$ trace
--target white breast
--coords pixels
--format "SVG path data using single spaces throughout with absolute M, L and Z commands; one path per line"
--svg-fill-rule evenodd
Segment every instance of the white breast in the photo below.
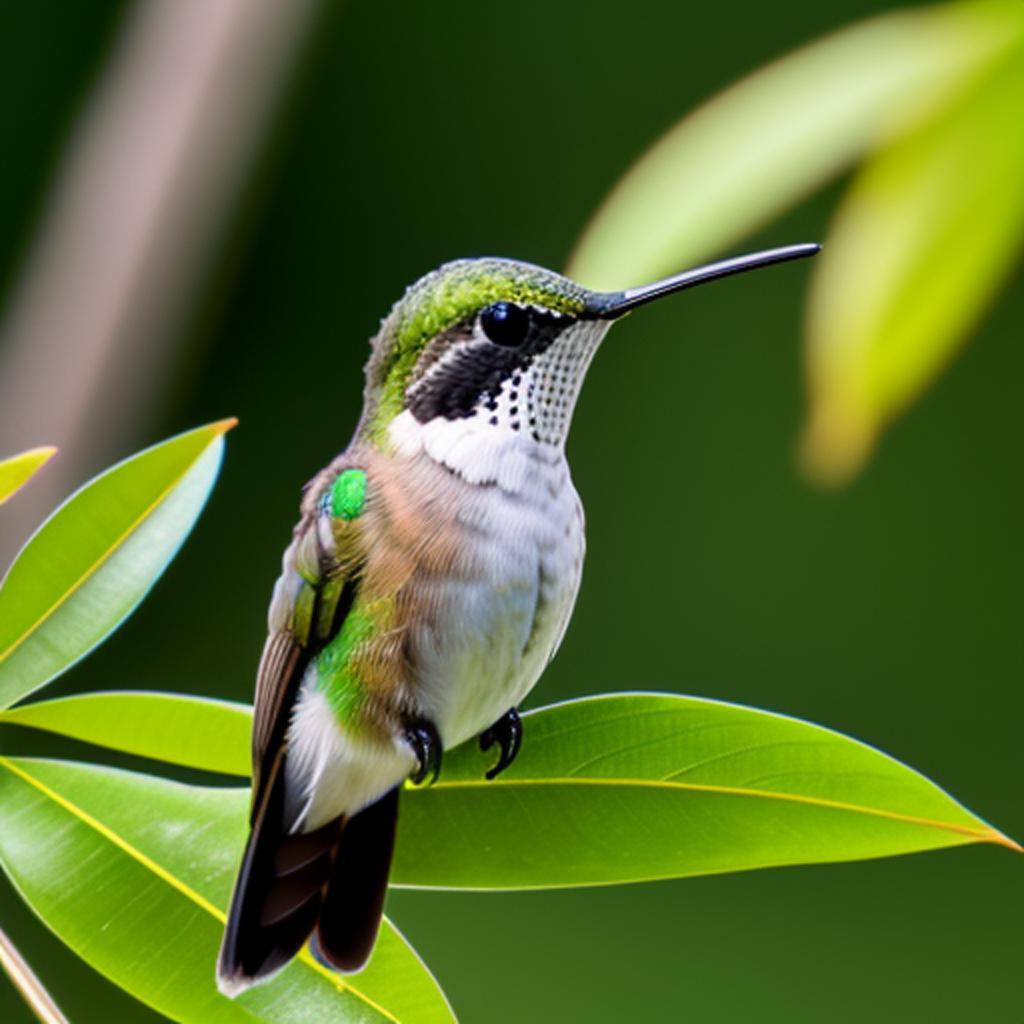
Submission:
M 557 648 L 569 619 L 579 585 L 584 552 L 583 511 L 560 445 L 539 443 L 506 425 L 470 420 L 436 420 L 421 426 L 406 412 L 393 425 L 392 437 L 405 457 L 429 460 L 457 485 L 451 492 L 471 572 L 460 577 L 430 580 L 426 603 L 435 610 L 410 639 L 410 662 L 416 672 L 415 691 L 425 714 L 437 724 L 446 746 L 452 746 L 480 733 L 526 697 Z

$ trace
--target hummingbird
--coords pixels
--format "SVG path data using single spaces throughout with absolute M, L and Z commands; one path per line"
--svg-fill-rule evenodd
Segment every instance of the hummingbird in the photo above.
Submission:
M 518 708 L 553 657 L 567 629 L 579 587 L 585 550 L 583 509 L 564 453 L 573 410 L 590 361 L 612 324 L 640 306 L 687 288 L 740 272 L 813 255 L 820 246 L 804 243 L 723 260 L 641 287 L 615 292 L 593 292 L 550 270 L 510 259 L 478 258 L 450 261 L 413 284 L 381 323 L 366 367 L 363 411 L 349 446 L 308 483 L 268 612 L 268 634 L 257 674 L 252 744 L 253 782 L 249 836 L 235 885 L 217 968 L 218 987 L 230 997 L 276 974 L 309 942 L 315 957 L 343 973 L 361 970 L 373 951 L 385 900 L 402 785 L 436 780 L 444 751 L 473 738 L 496 758 L 485 776 L 492 780 L 513 762 L 524 738 Z

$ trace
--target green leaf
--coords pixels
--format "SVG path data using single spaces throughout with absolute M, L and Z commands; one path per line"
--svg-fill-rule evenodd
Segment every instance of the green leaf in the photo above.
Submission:
M 28 450 L 5 460 L 0 461 L 0 506 L 15 494 L 57 451 L 57 447 L 47 446 Z
M 492 783 L 481 777 L 490 759 L 468 744 L 448 754 L 438 784 L 404 793 L 393 883 L 421 887 L 500 889 L 582 886 L 726 872 L 774 866 L 864 859 L 986 841 L 1021 849 L 964 808 L 923 776 L 872 748 L 841 735 L 801 721 L 733 705 L 669 695 L 623 694 L 570 702 L 524 716 L 524 749 L 515 763 Z
M 51 515 L 22 550 L 0 586 L 0 708 L 7 707 L 60 674 L 95 647 L 131 613 L 159 577 L 196 521 L 219 470 L 224 434 L 237 421 L 225 420 L 178 436 L 122 462 L 84 486 Z
M 251 1021 L 317 1024 L 327 1021 L 401 1021 L 405 1024 L 454 1020 L 434 979 L 398 932 L 386 922 L 370 965 L 359 975 L 336 976 L 304 953 L 269 984 L 254 988 L 232 1001 L 218 994 L 214 982 L 214 967 L 232 883 L 244 839 L 248 797 L 246 790 L 187 786 L 148 776 L 74 763 L 0 758 L 0 862 L 18 891 L 45 923 L 85 961 L 140 1000 L 174 1020 L 198 1024 Z
M 248 777 L 251 771 L 250 746 L 252 710 L 248 705 L 170 693 L 121 691 L 93 693 L 26 705 L 0 712 L 0 723 L 33 727 L 128 753 L 204 770 Z
M 842 202 L 813 282 L 808 327 L 808 375 L 812 408 L 804 442 L 804 462 L 813 475 L 826 482 L 843 482 L 862 466 L 883 427 L 918 395 L 950 358 L 1010 270 L 1024 235 L 1024 43 L 941 117 L 887 150 L 863 169 Z
M 921 775 L 875 749 L 837 733 L 792 718 L 708 700 L 660 694 L 617 694 L 566 703 L 524 715 L 526 738 L 519 759 L 493 783 L 483 774 L 493 759 L 469 743 L 445 754 L 440 782 L 430 787 L 408 788 L 403 795 L 393 880 L 396 885 L 454 888 L 535 888 L 605 884 L 794 864 L 864 859 L 978 842 L 1016 846 Z M 211 737 L 224 728 L 224 764 L 241 773 L 248 764 L 248 738 L 240 707 L 168 696 L 165 704 L 143 700 L 130 712 L 141 730 L 150 708 Z M 37 709 L 47 727 L 95 742 L 103 737 L 102 725 L 66 729 L 83 697 L 22 708 L 0 719 L 28 724 L 26 713 Z M 168 740 L 157 748 L 135 750 L 115 728 L 103 743 L 204 769 L 209 763 L 192 745 Z M 115 717 L 125 713 L 111 693 L 102 702 Z M 243 799 L 222 813 L 244 818 Z M 65 703 L 58 716 L 49 709 Z
M 1024 19 L 1024 7 L 1015 0 L 990 0 L 889 14 L 849 27 L 788 55 L 744 79 L 693 112 L 653 146 L 622 179 L 589 224 L 570 263 L 568 275 L 591 287 L 612 289 L 644 283 L 713 255 L 765 224 L 847 167 L 857 157 L 945 107 L 978 72 L 1013 45 Z

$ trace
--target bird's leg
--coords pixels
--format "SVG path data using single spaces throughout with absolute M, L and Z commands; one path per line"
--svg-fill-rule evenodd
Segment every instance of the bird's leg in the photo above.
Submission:
M 492 780 L 514 761 L 521 747 L 523 731 L 521 719 L 516 708 L 512 708 L 496 722 L 481 734 L 479 740 L 481 751 L 487 751 L 497 743 L 500 747 L 501 753 L 497 764 L 485 773 L 488 780 Z
M 404 735 L 405 741 L 412 749 L 417 759 L 417 767 L 410 777 L 413 783 L 418 785 L 422 783 L 430 776 L 430 783 L 436 782 L 440 772 L 442 756 L 442 742 L 436 726 L 424 717 L 407 720 Z

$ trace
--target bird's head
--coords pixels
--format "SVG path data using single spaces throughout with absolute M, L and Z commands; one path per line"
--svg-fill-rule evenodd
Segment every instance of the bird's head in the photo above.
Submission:
M 564 445 L 578 393 L 594 352 L 614 321 L 643 304 L 703 282 L 758 267 L 811 255 L 820 247 L 802 244 L 702 266 L 648 286 L 617 292 L 592 292 L 552 271 L 518 261 L 494 258 L 465 259 L 447 263 L 412 285 L 381 324 L 367 368 L 366 405 L 359 433 L 366 439 L 386 447 L 393 424 L 402 416 L 424 426 L 435 421 L 465 421 L 465 428 L 484 433 L 501 431 L 560 448 Z

